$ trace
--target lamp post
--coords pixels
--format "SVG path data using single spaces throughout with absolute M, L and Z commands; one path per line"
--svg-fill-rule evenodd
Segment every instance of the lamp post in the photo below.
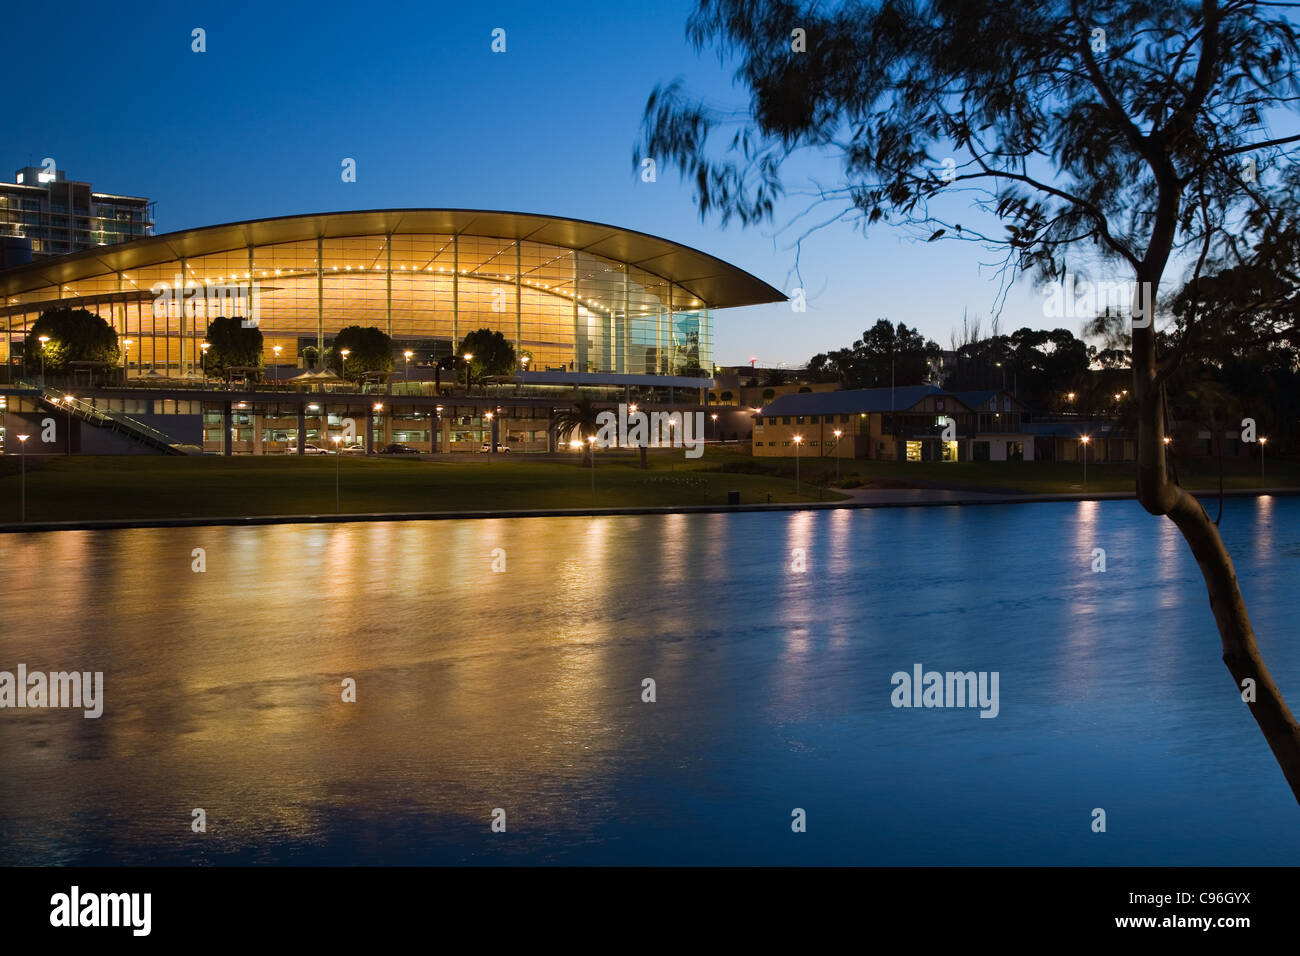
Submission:
M 40 344 L 41 358 L 41 386 L 43 390 L 45 386 L 45 352 L 47 344 L 50 340 L 50 336 L 42 335 L 37 338 Z
M 1087 453 L 1087 447 L 1090 440 L 1089 436 L 1085 435 L 1081 437 L 1081 446 L 1083 461 L 1083 487 L 1086 492 L 1086 475 Z
M 593 504 L 594 506 L 594 484 L 596 436 L 593 435 L 586 438 L 590 445 L 590 450 L 591 460 L 590 464 L 591 478 L 591 491 Z
M 1264 454 L 1267 438 L 1261 435 L 1259 438 L 1261 466 L 1261 487 L 1263 487 L 1265 478 L 1264 469 Z
M 283 348 L 282 346 L 277 345 L 272 348 L 275 359 L 275 369 L 273 373 L 273 380 L 278 381 L 278 369 L 280 354 Z
M 25 522 L 25 443 L 29 436 L 25 434 L 21 434 L 16 437 L 20 440 L 21 478 L 20 507 L 20 522 Z
M 837 429 L 833 431 L 833 433 L 836 439 L 835 452 L 836 450 L 836 481 L 838 485 L 840 478 L 840 449 L 839 451 L 840 440 L 843 433 L 841 429 Z
M 441 417 L 444 407 L 440 404 L 435 406 L 436 421 L 435 426 L 435 441 L 434 450 L 441 454 Z
M 409 363 L 414 353 L 410 350 L 404 351 L 405 369 L 405 381 L 409 382 Z
M 466 353 L 463 357 L 466 364 L 466 393 L 469 394 L 470 384 L 470 363 L 473 357 L 472 353 Z
M 340 513 L 339 478 L 339 464 L 341 457 L 341 451 L 340 444 L 342 440 L 341 436 L 333 436 L 331 440 L 335 443 L 336 469 L 336 513 Z
M 346 361 L 352 350 L 344 348 L 339 350 L 339 354 L 341 359 L 340 366 L 340 370 L 344 378 L 346 378 Z
M 209 342 L 205 342 L 200 344 L 201 354 L 201 370 L 204 377 L 207 378 L 206 361 L 206 357 L 211 346 Z
M 128 338 L 123 340 L 124 349 L 123 350 L 123 384 L 127 384 L 128 372 L 129 351 L 130 347 L 133 343 L 132 339 Z
M 72 395 L 64 395 L 63 398 L 67 414 L 67 432 L 66 436 L 67 454 L 69 457 L 71 453 L 71 422 L 74 398 Z M 53 400 L 57 403 L 59 399 Z
M 799 435 L 795 435 L 793 439 L 796 449 L 796 497 L 798 497 L 800 492 L 800 462 L 799 451 L 803 438 Z

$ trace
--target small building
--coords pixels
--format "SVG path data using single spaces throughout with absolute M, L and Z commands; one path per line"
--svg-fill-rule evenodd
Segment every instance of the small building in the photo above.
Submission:
M 1076 461 L 1087 444 L 1089 461 L 1131 461 L 1135 455 L 1135 442 L 1111 424 L 1085 421 L 1032 423 L 1029 409 L 1013 395 L 1001 389 L 954 392 L 927 385 L 784 395 L 764 406 L 755 416 L 753 452 L 756 456 L 783 456 L 800 455 L 910 461 Z

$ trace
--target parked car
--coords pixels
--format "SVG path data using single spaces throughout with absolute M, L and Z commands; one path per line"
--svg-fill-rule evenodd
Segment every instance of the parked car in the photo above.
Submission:
M 509 453 L 512 451 L 508 446 L 498 442 L 496 446 L 496 451 L 499 453 Z M 480 451 L 482 453 L 489 453 L 491 448 L 491 444 L 488 440 L 481 444 Z
M 365 447 L 363 443 L 354 443 L 356 444 L 342 445 L 340 449 L 342 454 L 365 454 Z
M 308 455 L 332 454 L 332 451 L 323 448 L 315 444 L 309 443 L 304 446 L 303 454 Z M 297 445 L 290 443 L 286 448 L 286 454 L 297 454 Z
M 413 448 L 407 445 L 400 443 L 390 443 L 379 451 L 380 454 L 420 454 L 419 450 Z

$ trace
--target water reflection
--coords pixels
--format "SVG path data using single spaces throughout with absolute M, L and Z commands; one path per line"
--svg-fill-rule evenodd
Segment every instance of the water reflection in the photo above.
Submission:
M 1198 571 L 1173 527 L 1126 501 L 967 508 L 137 530 L 0 537 L 0 561 L 6 569 L 0 668 L 104 670 L 107 710 L 98 722 L 60 711 L 0 710 L 0 862 L 1135 862 L 1131 843 L 1075 841 L 1073 814 L 1112 795 L 1153 846 L 1143 863 L 1291 861 L 1299 850 L 1294 805 L 1252 723 L 1222 699 L 1226 677 Z M 1300 557 L 1294 498 L 1235 503 L 1224 527 L 1270 667 L 1300 703 L 1300 651 L 1289 641 L 1289 595 Z M 1003 697 L 997 721 L 959 710 L 894 710 L 888 675 L 917 663 L 938 670 L 999 670 Z M 814 827 L 794 857 L 783 824 L 792 805 L 888 825 Z M 1227 822 L 1220 812 L 1249 773 L 1251 812 Z M 487 825 L 492 807 L 507 808 L 511 840 L 492 840 Z M 197 841 L 188 826 L 194 806 L 207 810 L 210 832 Z M 341 701 L 344 678 L 356 680 L 356 704 Z M 1096 547 L 1106 548 L 1107 571 L 1092 571 Z M 192 571 L 194 548 L 205 549 L 206 572 Z M 655 680 L 656 702 L 642 701 L 644 679 Z

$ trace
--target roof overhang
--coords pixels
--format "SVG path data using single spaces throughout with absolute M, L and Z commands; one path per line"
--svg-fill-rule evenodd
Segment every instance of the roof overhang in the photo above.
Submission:
M 191 229 L 98 247 L 93 250 L 40 260 L 0 272 L 0 295 L 8 296 L 115 272 L 135 270 L 183 258 L 204 256 L 237 249 L 321 238 L 330 239 L 357 236 L 420 234 L 467 235 L 547 243 L 630 264 L 677 284 L 713 309 L 786 301 L 785 295 L 762 280 L 707 253 L 651 235 L 593 222 L 527 213 L 457 209 L 390 209 L 324 213 L 245 221 Z

